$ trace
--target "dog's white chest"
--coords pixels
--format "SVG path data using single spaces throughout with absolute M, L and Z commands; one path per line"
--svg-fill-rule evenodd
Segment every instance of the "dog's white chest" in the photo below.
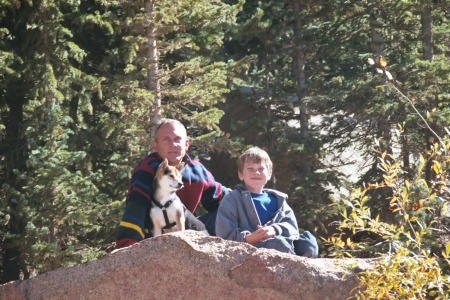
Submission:
M 184 214 L 184 207 L 179 198 L 175 197 L 170 205 L 162 209 L 154 204 L 150 210 L 150 217 L 153 223 L 154 237 L 165 232 L 168 232 L 184 230 L 184 221 L 185 223 Z
M 176 167 L 170 166 L 167 159 L 165 159 L 159 166 L 153 181 L 154 189 L 154 199 L 152 208 L 150 210 L 150 217 L 153 224 L 153 235 L 156 236 L 168 231 L 181 231 L 185 230 L 185 220 L 184 207 L 180 199 L 176 195 L 176 191 L 183 187 L 181 171 L 185 163 L 180 164 Z

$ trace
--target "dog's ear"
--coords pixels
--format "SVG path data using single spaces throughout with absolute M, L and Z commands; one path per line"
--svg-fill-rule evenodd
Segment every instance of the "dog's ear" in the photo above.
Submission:
M 168 164 L 168 161 L 166 157 L 160 164 L 158 168 L 157 172 L 160 171 L 164 170 L 164 168 L 166 168 Z
M 185 164 L 184 162 L 180 162 L 177 166 L 177 169 L 180 171 L 184 168 Z

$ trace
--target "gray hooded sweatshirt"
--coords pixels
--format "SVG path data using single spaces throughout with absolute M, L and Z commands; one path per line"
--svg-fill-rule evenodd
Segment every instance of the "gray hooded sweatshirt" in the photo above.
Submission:
M 276 190 L 268 189 L 264 189 L 264 191 L 275 196 L 277 200 L 277 211 L 269 217 L 267 222 L 264 224 L 261 223 L 249 191 L 242 185 L 238 185 L 235 190 L 225 196 L 220 204 L 217 215 L 216 224 L 216 235 L 224 239 L 243 242 L 245 236 L 257 230 L 257 225 L 270 225 L 274 227 L 278 235 L 285 237 L 290 242 L 299 238 L 299 232 L 296 218 L 292 210 L 286 201 L 287 195 Z

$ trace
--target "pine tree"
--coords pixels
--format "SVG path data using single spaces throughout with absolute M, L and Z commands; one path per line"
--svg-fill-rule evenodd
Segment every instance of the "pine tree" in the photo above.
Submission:
M 143 134 L 149 135 L 160 117 L 173 117 L 187 124 L 188 132 L 195 138 L 213 130 L 216 138 L 220 136 L 220 130 L 217 124 L 224 113 L 215 107 L 219 103 L 224 101 L 224 95 L 227 91 L 228 62 L 219 59 L 218 55 L 224 34 L 232 25 L 241 4 L 229 5 L 220 2 L 179 0 L 175 2 L 171 1 L 132 1 L 123 3 L 124 9 L 127 13 L 126 21 L 122 23 L 123 39 L 126 53 L 122 57 L 125 68 L 125 76 L 120 80 L 133 83 L 131 96 L 138 104 L 149 108 L 139 110 L 144 114 L 139 117 L 144 127 Z
M 324 132 L 328 132 L 329 150 L 341 153 L 343 148 L 354 146 L 365 154 L 368 170 L 360 180 L 366 182 L 380 181 L 382 177 L 373 148 L 375 147 L 382 152 L 392 153 L 392 148 L 402 153 L 405 172 L 412 169 L 420 151 L 426 151 L 425 138 L 421 138 L 428 130 L 419 116 L 408 102 L 393 87 L 393 83 L 401 91 L 411 96 L 420 113 L 425 116 L 440 104 L 443 109 L 429 116 L 441 120 L 431 126 L 442 135 L 442 130 L 445 125 L 445 117 L 436 117 L 445 115 L 447 98 L 441 91 L 446 90 L 445 75 L 441 72 L 446 68 L 448 59 L 440 49 L 437 61 L 430 63 L 425 60 L 423 55 L 430 47 L 430 41 L 422 40 L 423 33 L 429 32 L 431 26 L 434 33 L 442 32 L 442 24 L 446 23 L 447 17 L 437 5 L 432 6 L 432 15 L 436 17 L 430 25 L 429 18 L 424 17 L 425 2 L 371 1 L 333 1 L 321 11 L 327 22 L 317 22 L 317 36 L 319 45 L 316 70 L 311 80 L 311 87 L 317 101 L 312 102 L 312 109 L 330 116 L 329 122 L 319 124 L 319 129 Z M 381 75 L 366 62 L 368 58 L 378 59 L 382 56 L 393 79 Z M 378 200 L 389 196 L 389 192 L 380 188 L 372 197 L 372 207 L 379 210 Z M 433 49 L 439 49 L 443 44 L 439 42 L 433 45 Z M 384 205 L 382 216 L 390 215 Z M 426 51 L 422 53 L 422 45 L 426 47 Z M 423 25 L 424 20 L 428 20 L 427 26 Z
M 271 186 L 288 193 L 290 204 L 296 212 L 300 227 L 313 231 L 320 230 L 325 232 L 332 210 L 326 208 L 329 203 L 330 192 L 324 188 L 329 182 L 335 186 L 338 182 L 335 172 L 328 170 L 324 172 L 315 172 L 321 167 L 320 152 L 321 141 L 311 125 L 311 110 L 312 92 L 310 78 L 314 71 L 310 68 L 317 50 L 313 38 L 314 34 L 310 28 L 322 4 L 302 1 L 273 1 L 267 2 L 247 1 L 238 19 L 239 29 L 226 45 L 227 54 L 237 60 L 246 59 L 251 62 L 249 70 L 240 76 L 241 81 L 232 95 L 238 100 L 230 100 L 229 106 L 231 111 L 235 102 L 243 108 L 237 112 L 241 119 L 235 124 L 230 124 L 228 128 L 237 136 L 245 138 L 245 143 L 257 145 L 267 150 L 274 161 L 275 170 Z
M 0 199 L 5 210 L 0 215 L 0 255 L 3 261 L 1 273 L 2 281 L 25 278 L 44 271 L 93 259 L 103 254 L 111 248 L 126 192 L 129 173 L 137 159 L 147 152 L 151 125 L 151 107 L 158 95 L 149 83 L 149 58 L 147 54 L 149 17 L 145 9 L 144 1 L 119 2 L 111 1 L 39 1 L 1 3 L 0 40 L 1 74 L 6 80 L 1 82 L 2 145 L 0 159 L 6 163 L 0 168 L 3 184 Z M 234 16 L 239 10 L 240 3 L 233 6 L 205 1 L 157 1 L 151 25 L 156 29 L 159 74 L 160 78 L 162 116 L 177 118 L 185 122 L 194 138 L 200 137 L 195 144 L 217 151 L 232 147 L 226 138 L 222 137 L 217 122 L 224 113 L 214 106 L 223 100 L 223 95 L 227 91 L 228 62 L 220 60 L 218 54 L 224 34 L 233 23 Z
M 25 278 L 36 272 L 40 272 L 98 255 L 91 253 L 80 255 L 81 251 L 90 250 L 79 241 L 98 230 L 98 221 L 106 211 L 103 207 L 105 198 L 95 186 L 102 174 L 92 171 L 83 151 L 76 150 L 76 145 L 69 135 L 72 128 L 87 125 L 80 118 L 81 114 L 91 111 L 93 94 L 97 92 L 100 79 L 79 69 L 87 54 L 75 41 L 74 36 L 84 18 L 94 24 L 99 21 L 98 15 L 81 15 L 78 4 L 72 1 L 3 2 L 1 8 L 1 56 L 9 59 L 2 61 L 2 99 L 6 100 L 1 107 L 3 127 L 7 134 L 2 137 L 1 157 L 5 164 L 1 171 L 3 180 L 1 199 L 5 211 L 1 216 L 1 251 L 3 262 L 2 281 Z M 95 205 L 91 208 L 103 208 L 94 212 L 85 204 L 91 200 Z M 92 253 L 100 252 L 101 247 L 94 247 Z M 74 254 L 80 256 L 77 260 L 69 258 Z M 40 257 L 34 264 L 33 259 Z

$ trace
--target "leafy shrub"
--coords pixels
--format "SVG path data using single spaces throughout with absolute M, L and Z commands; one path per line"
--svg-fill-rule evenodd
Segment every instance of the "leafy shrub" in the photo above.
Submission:
M 449 226 L 449 176 L 447 172 L 450 166 L 450 143 L 448 140 L 443 148 L 436 144 L 429 153 L 435 178 L 430 184 L 424 180 L 425 157 L 420 156 L 414 180 L 410 181 L 402 178 L 402 170 L 395 157 L 386 153 L 380 153 L 379 167 L 383 172 L 383 179 L 381 183 L 367 184 L 360 188 L 353 189 L 348 198 L 340 201 L 344 206 L 342 213 L 342 221 L 337 222 L 338 233 L 324 241 L 333 257 L 377 257 L 374 268 L 359 273 L 360 285 L 356 298 L 363 299 L 381 298 L 386 299 L 427 299 L 431 298 L 450 299 L 449 259 L 450 255 Z M 370 199 L 370 192 L 381 188 L 390 190 L 389 197 L 385 200 L 395 218 L 388 218 L 394 222 L 381 221 L 380 215 L 373 216 L 371 209 L 367 203 Z

